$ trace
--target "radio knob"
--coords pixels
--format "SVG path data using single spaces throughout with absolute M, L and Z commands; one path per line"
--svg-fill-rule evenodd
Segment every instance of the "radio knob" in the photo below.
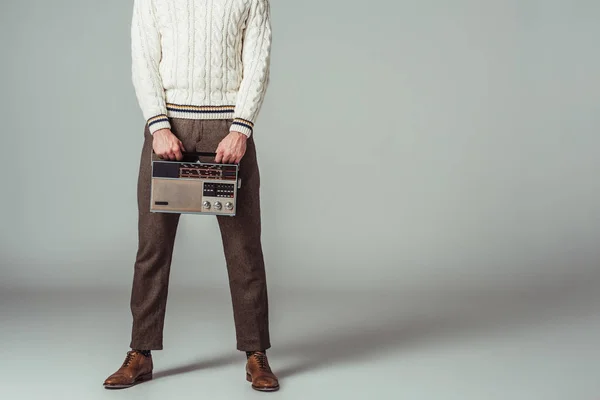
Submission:
M 212 204 L 208 201 L 204 201 L 203 203 L 203 207 L 207 209 L 210 209 L 211 205 Z
M 214 205 L 215 209 L 220 210 L 222 207 L 221 203 L 217 201 L 217 202 L 214 203 Z
M 231 202 L 227 202 L 225 205 L 225 208 L 228 210 L 232 210 L 233 208 L 233 204 Z

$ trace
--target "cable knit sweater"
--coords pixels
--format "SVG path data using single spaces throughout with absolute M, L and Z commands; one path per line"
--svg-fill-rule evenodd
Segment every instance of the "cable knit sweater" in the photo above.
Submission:
M 138 102 L 152 134 L 159 129 L 170 128 L 169 117 L 193 119 L 234 119 L 230 129 L 250 136 L 262 105 L 269 80 L 271 33 L 269 0 L 134 0 L 131 34 L 132 50 L 132 78 Z

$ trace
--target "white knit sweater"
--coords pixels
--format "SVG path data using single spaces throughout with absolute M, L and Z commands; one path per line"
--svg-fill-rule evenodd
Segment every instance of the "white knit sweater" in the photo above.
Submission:
M 169 117 L 193 119 L 234 119 L 230 129 L 250 136 L 262 105 L 269 80 L 271 33 L 269 0 L 134 0 L 134 6 L 131 30 L 132 50 L 132 77 L 137 99 L 152 134 L 158 129 L 170 128 Z

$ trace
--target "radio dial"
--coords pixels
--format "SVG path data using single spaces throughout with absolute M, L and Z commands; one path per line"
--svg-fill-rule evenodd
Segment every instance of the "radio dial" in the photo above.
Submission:
M 222 207 L 221 203 L 217 201 L 217 202 L 214 203 L 214 205 L 215 209 L 220 210 Z
M 227 202 L 225 205 L 225 208 L 228 210 L 232 210 L 233 208 L 233 204 L 231 202 Z
M 211 205 L 209 201 L 204 201 L 203 203 L 203 207 L 207 209 L 210 209 Z

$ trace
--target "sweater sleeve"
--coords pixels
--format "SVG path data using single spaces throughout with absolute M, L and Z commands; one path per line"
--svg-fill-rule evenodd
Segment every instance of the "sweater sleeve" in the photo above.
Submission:
M 238 131 L 248 136 L 252 134 L 255 122 L 261 108 L 269 81 L 270 66 L 271 34 L 270 9 L 269 0 L 252 0 L 243 38 L 242 55 L 242 63 L 243 67 L 242 78 L 236 101 L 233 123 L 229 131 Z
M 159 64 L 161 57 L 160 35 L 157 25 L 152 0 L 134 0 L 131 31 L 132 67 L 132 79 L 137 99 L 151 134 L 160 129 L 171 128 L 167 114 L 165 96 L 159 69 Z

